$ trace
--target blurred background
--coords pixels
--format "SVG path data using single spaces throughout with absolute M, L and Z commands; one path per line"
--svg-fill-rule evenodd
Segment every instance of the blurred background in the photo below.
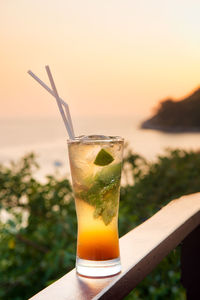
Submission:
M 191 149 L 200 145 L 198 134 L 184 134 L 174 135 L 153 131 L 146 131 L 139 129 L 141 122 L 154 113 L 160 100 L 167 98 L 181 99 L 199 86 L 200 70 L 200 39 L 199 35 L 200 21 L 199 16 L 200 4 L 197 0 L 187 1 L 176 0 L 162 1 L 155 0 L 147 1 L 120 1 L 112 0 L 94 1 L 82 0 L 66 1 L 40 0 L 21 1 L 2 0 L 0 6 L 0 36 L 1 40 L 0 55 L 1 59 L 0 80 L 1 84 L 0 93 L 1 108 L 0 113 L 0 162 L 7 162 L 33 150 L 38 154 L 41 165 L 40 177 L 54 169 L 55 164 L 60 166 L 61 172 L 68 172 L 66 141 L 67 135 L 54 99 L 26 73 L 30 69 L 50 86 L 44 67 L 46 63 L 50 65 L 60 96 L 69 103 L 76 135 L 93 133 L 124 136 L 134 150 L 139 152 L 151 160 L 166 147 L 182 146 Z
M 102 134 L 123 136 L 129 145 L 125 152 L 123 173 L 125 180 L 121 189 L 119 216 L 119 232 L 121 236 L 150 217 L 171 200 L 183 195 L 200 191 L 200 50 L 200 2 L 196 0 L 139 1 L 131 0 L 72 0 L 42 0 L 0 0 L 0 206 L 0 299 L 13 300 L 22 300 L 27 299 L 59 278 L 74 267 L 76 250 L 76 216 L 70 178 L 66 141 L 68 137 L 54 98 L 26 73 L 31 70 L 50 87 L 44 65 L 50 65 L 60 96 L 69 104 L 76 135 Z M 186 300 L 185 291 L 180 282 L 180 249 L 176 248 L 126 299 L 135 300 L 154 299 Z M 36 168 L 36 160 L 41 168 Z

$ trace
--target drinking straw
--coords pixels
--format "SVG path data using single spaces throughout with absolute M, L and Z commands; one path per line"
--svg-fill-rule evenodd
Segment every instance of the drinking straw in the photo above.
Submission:
M 63 120 L 66 128 L 71 139 L 74 139 L 75 137 L 73 126 L 73 125 L 70 113 L 68 104 L 62 99 L 58 96 L 59 100 L 64 107 L 66 112 L 67 118 L 67 120 L 65 114 Z M 56 98 L 55 92 L 53 91 L 40 79 L 30 70 L 29 69 L 28 74 L 32 77 L 43 87 L 54 97 Z M 65 118 L 65 122 L 64 120 Z M 63 109 L 62 110 L 63 112 Z M 62 117 L 62 114 L 61 115 Z

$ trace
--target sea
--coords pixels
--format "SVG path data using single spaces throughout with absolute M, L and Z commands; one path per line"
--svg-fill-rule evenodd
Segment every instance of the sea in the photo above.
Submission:
M 35 152 L 37 162 L 40 166 L 39 170 L 35 172 L 35 177 L 41 181 L 45 180 L 46 175 L 55 174 L 58 176 L 65 176 L 70 178 L 70 173 L 67 149 L 67 133 L 59 115 L 58 117 L 41 117 L 0 119 L 0 164 L 8 165 L 12 161 L 16 161 L 29 153 Z M 150 161 L 155 161 L 159 155 L 165 154 L 166 149 L 174 149 L 179 148 L 187 150 L 200 150 L 200 133 L 166 133 L 154 130 L 145 130 L 140 128 L 141 123 L 146 117 L 136 114 L 131 116 L 99 116 L 77 117 L 73 118 L 74 127 L 76 136 L 81 135 L 99 134 L 104 135 L 115 135 L 122 136 L 132 151 L 141 155 Z

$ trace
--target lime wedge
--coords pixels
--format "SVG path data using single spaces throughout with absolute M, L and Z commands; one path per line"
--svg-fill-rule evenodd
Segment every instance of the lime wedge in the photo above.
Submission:
M 97 155 L 95 160 L 94 163 L 96 165 L 101 166 L 105 166 L 111 163 L 114 159 L 111 154 L 106 151 L 107 150 L 101 149 Z

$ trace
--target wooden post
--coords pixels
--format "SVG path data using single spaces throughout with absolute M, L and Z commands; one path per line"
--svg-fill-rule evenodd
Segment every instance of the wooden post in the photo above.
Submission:
M 183 285 L 186 290 L 187 300 L 195 300 L 200 299 L 200 226 L 199 226 L 194 230 L 183 240 L 181 250 L 181 280 Z

